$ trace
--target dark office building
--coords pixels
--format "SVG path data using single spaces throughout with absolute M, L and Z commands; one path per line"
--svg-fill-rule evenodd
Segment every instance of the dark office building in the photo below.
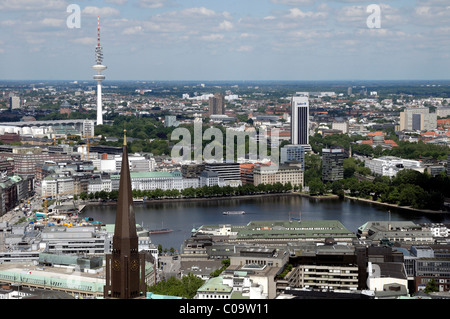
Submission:
M 186 165 L 182 165 L 181 167 L 181 171 L 183 178 L 198 178 L 204 169 L 205 169 L 205 165 L 203 164 L 190 164 Z
M 324 183 L 328 182 L 332 182 L 343 179 L 344 171 L 343 167 L 344 157 L 344 149 L 322 149 L 322 180 Z
M 447 176 L 449 176 L 450 178 L 450 154 L 448 154 L 447 159 Z
M 89 147 L 89 151 L 92 153 L 98 153 L 102 154 L 105 153 L 109 154 L 118 155 L 122 154 L 122 148 L 118 147 L 109 146 L 103 145 L 92 145 Z
M 240 163 L 206 163 L 205 166 L 205 170 L 212 171 L 217 173 L 220 180 L 227 181 L 239 181 L 241 180 L 241 176 Z

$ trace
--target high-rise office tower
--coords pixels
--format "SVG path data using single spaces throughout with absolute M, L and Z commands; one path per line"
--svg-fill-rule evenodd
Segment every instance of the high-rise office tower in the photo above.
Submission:
M 104 71 L 107 67 L 102 64 L 103 58 L 102 48 L 100 44 L 100 29 L 99 16 L 98 19 L 98 39 L 97 46 L 95 51 L 96 55 L 96 64 L 92 68 L 98 72 L 93 78 L 97 81 L 97 125 L 103 125 L 102 106 L 102 86 L 101 82 L 105 79 L 105 75 L 101 74 L 101 71 Z
M 293 96 L 291 103 L 291 144 L 296 145 L 309 145 L 309 101 L 308 97 L 304 96 Z
M 225 100 L 224 95 L 220 94 L 221 93 L 217 93 L 212 97 L 210 97 L 209 102 L 209 115 L 220 115 L 225 114 Z

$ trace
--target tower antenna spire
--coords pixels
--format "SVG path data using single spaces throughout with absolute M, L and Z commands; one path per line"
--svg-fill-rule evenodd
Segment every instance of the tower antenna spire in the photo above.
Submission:
M 98 17 L 98 29 L 97 27 L 98 35 L 98 47 L 100 47 L 100 24 L 99 15 Z
M 98 40 L 97 45 L 95 49 L 96 64 L 92 68 L 97 71 L 97 74 L 93 77 L 97 82 L 97 125 L 103 125 L 102 106 L 102 86 L 101 84 L 104 79 L 105 81 L 105 75 L 101 74 L 107 67 L 102 64 L 103 60 L 103 54 L 101 45 L 100 40 L 100 20 L 98 15 L 98 21 L 97 34 Z
M 97 46 L 95 50 L 96 54 L 96 61 L 97 65 L 102 65 L 103 57 L 103 55 L 100 38 L 100 21 L 98 16 L 97 38 Z

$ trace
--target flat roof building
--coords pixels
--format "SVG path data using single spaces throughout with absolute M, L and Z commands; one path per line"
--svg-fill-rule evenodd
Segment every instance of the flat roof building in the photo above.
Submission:
M 413 244 L 415 245 L 430 244 L 435 242 L 432 229 L 425 229 L 421 226 L 410 221 L 369 221 L 358 228 L 357 234 L 359 238 L 370 240 L 374 242 L 388 241 L 394 243 L 396 242 L 404 244 Z
M 252 221 L 245 225 L 228 225 L 229 230 L 227 233 L 228 238 L 223 238 L 223 242 L 236 243 L 257 243 L 262 245 L 283 246 L 287 243 L 305 242 L 316 243 L 322 243 L 328 238 L 333 238 L 335 242 L 351 244 L 353 240 L 357 239 L 356 234 L 346 229 L 342 223 L 336 220 L 276 220 L 272 221 Z M 224 229 L 223 225 L 204 225 L 196 230 L 196 234 L 219 234 L 221 229 Z

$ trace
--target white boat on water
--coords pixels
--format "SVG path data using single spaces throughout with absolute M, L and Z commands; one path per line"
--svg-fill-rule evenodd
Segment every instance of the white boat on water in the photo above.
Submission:
M 245 214 L 245 211 L 225 211 L 224 210 L 223 215 L 241 215 Z

